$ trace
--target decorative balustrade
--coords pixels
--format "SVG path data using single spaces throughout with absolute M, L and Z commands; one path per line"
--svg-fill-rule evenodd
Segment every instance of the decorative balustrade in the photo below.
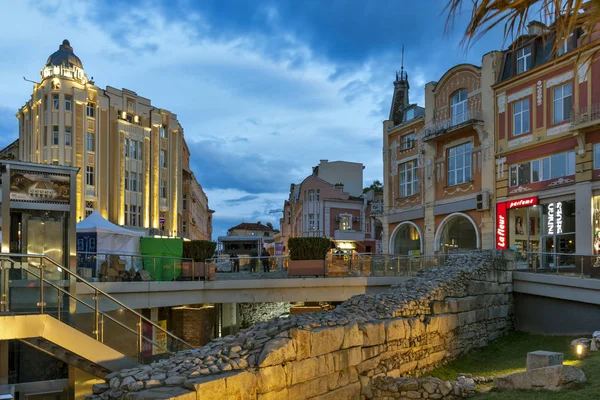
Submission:
M 481 110 L 474 109 L 470 109 L 465 112 L 460 114 L 454 115 L 450 118 L 432 123 L 426 126 L 423 140 L 430 140 L 438 137 L 447 131 L 457 129 L 457 128 L 484 121 Z
M 582 107 L 578 110 L 574 110 L 573 112 L 571 124 L 572 127 L 580 127 L 583 125 L 591 125 L 595 123 L 600 123 L 600 103 L 597 103 L 590 106 Z
M 383 202 L 372 202 L 371 205 L 371 216 L 379 215 L 383 215 L 384 213 L 384 207 Z

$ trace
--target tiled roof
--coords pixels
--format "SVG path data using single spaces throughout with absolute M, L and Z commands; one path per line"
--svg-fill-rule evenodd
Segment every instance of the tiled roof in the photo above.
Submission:
M 276 231 L 276 230 L 267 226 L 262 224 L 261 222 L 253 223 L 243 222 L 229 229 L 230 230 L 246 230 L 267 231 Z

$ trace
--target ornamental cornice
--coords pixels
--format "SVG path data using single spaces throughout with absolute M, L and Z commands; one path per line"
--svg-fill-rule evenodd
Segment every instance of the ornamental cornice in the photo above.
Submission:
M 552 78 L 546 81 L 546 88 L 550 88 L 572 79 L 574 75 L 574 73 L 572 70 L 565 73 Z
M 522 90 L 511 94 L 512 95 L 509 95 L 507 100 L 509 104 L 510 103 L 519 100 L 533 94 L 533 89 L 530 87 L 527 88 Z

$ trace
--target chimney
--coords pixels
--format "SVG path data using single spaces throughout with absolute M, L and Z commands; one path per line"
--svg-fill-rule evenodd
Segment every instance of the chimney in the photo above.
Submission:
M 337 183 L 334 185 L 334 189 L 338 190 L 343 192 L 344 186 L 344 184 L 342 183 Z
M 539 36 L 543 34 L 547 31 L 547 26 L 541 22 L 539 21 L 532 21 L 527 25 L 528 29 L 528 34 L 530 35 Z

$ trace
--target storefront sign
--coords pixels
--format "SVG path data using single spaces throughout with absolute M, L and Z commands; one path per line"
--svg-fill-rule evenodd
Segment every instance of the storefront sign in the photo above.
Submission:
M 275 255 L 282 255 L 283 253 L 283 244 L 281 243 L 275 243 L 274 246 L 275 250 L 274 251 Z
M 162 330 L 154 328 L 154 342 L 163 348 L 157 346 L 153 346 L 153 354 L 155 355 L 165 353 L 163 349 L 167 349 L 167 334 Z M 167 328 L 167 320 L 160 320 L 155 323 L 166 331 Z
M 507 235 L 507 224 L 506 220 L 507 214 L 507 203 L 498 203 L 496 209 L 496 247 L 499 249 L 506 249 L 507 247 L 506 243 Z
M 70 199 L 70 177 L 67 175 L 38 173 L 30 171 L 11 170 L 10 175 L 10 199 L 19 201 L 51 203 L 68 203 Z
M 507 212 L 509 209 L 513 209 L 533 206 L 538 204 L 538 197 L 531 197 L 499 203 L 496 206 L 496 249 L 507 249 L 507 241 L 508 225 Z
M 527 198 L 506 202 L 507 205 L 507 209 L 511 209 L 525 207 L 533 206 L 538 204 L 538 198 L 536 197 L 529 197 L 531 198 Z
M 547 221 L 548 233 L 550 235 L 556 234 L 560 234 L 563 232 L 562 225 L 562 215 L 563 217 L 562 208 L 562 202 L 558 202 L 556 203 L 552 203 L 548 204 L 548 223 Z

